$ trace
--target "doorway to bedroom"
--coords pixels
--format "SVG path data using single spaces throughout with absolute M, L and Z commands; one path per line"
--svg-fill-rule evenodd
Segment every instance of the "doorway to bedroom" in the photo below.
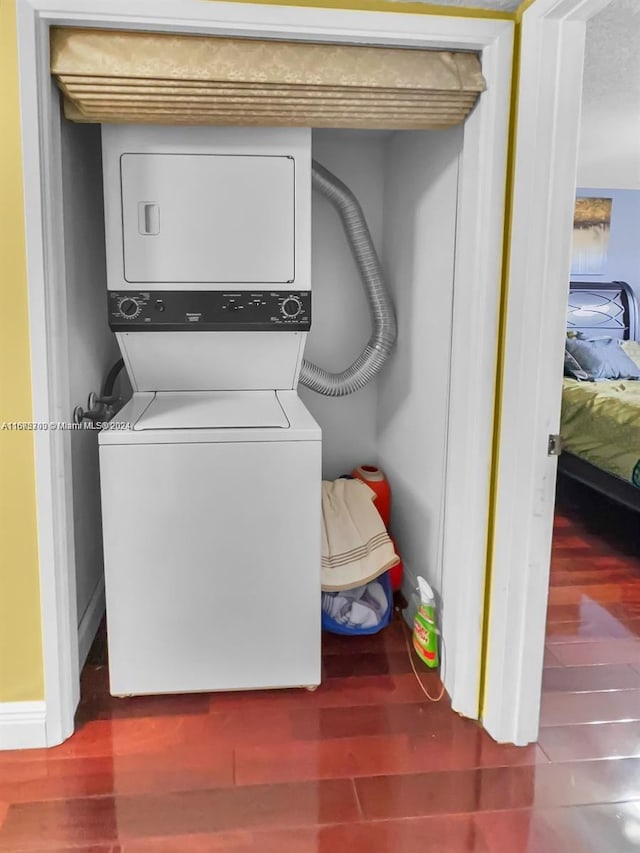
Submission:
M 627 2 L 616 0 L 587 23 L 587 31 L 570 290 L 568 298 L 561 426 L 562 452 L 559 459 L 547 619 L 539 744 L 552 761 L 636 756 L 640 721 L 640 443 L 640 350 L 637 308 L 640 297 L 640 244 L 636 238 L 640 221 L 640 158 L 637 142 L 640 125 L 640 59 L 630 46 L 640 37 L 640 13 Z

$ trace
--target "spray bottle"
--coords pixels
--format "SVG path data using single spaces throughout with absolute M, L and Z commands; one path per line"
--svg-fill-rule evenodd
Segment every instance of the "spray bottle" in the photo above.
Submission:
M 438 631 L 435 618 L 435 600 L 433 591 L 425 579 L 419 576 L 417 580 L 420 600 L 413 622 L 413 645 L 416 652 L 423 662 L 430 668 L 437 668 L 439 663 L 438 658 Z

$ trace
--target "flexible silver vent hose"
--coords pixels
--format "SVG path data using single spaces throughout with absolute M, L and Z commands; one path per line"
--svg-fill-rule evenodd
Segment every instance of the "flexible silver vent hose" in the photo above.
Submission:
M 339 373 L 331 373 L 305 360 L 301 366 L 300 383 L 319 393 L 329 396 L 344 396 L 362 388 L 377 374 L 391 351 L 396 339 L 396 321 L 393 306 L 387 292 L 379 260 L 363 213 L 359 203 L 348 187 L 319 163 L 312 161 L 312 185 L 335 207 L 341 218 L 349 246 L 355 260 L 367 295 L 373 326 L 372 334 L 363 352 L 349 367 Z

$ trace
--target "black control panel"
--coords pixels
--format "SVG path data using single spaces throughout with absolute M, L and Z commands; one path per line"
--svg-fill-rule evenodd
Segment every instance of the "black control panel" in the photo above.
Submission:
M 249 291 L 237 292 L 187 291 L 108 291 L 109 326 L 115 331 L 309 331 L 311 323 L 311 295 L 309 291 Z

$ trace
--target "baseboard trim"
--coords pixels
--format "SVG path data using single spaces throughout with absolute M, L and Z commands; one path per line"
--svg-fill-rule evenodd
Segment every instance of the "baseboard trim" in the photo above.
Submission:
M 17 702 L 0 702 L 0 750 L 6 750 L 36 748 L 46 747 L 46 706 L 45 701 L 29 701 Z
M 92 644 L 97 632 L 104 613 L 106 605 L 105 598 L 105 588 L 104 577 L 101 577 L 92 594 L 88 604 L 78 626 L 78 642 L 79 666 L 81 670 L 85 663 Z

